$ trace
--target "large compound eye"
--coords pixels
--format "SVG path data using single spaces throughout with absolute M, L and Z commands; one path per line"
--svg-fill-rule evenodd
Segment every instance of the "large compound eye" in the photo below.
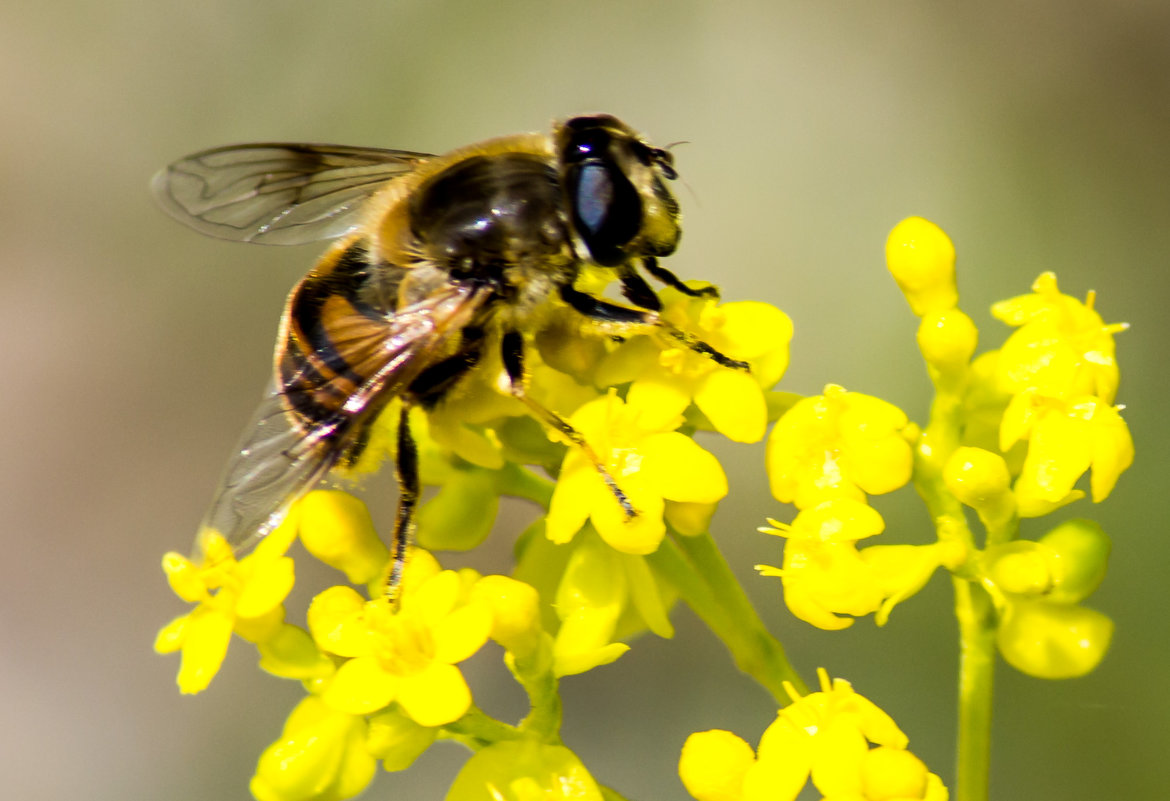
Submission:
M 562 157 L 566 166 L 565 179 L 573 224 L 588 248 L 594 261 L 602 266 L 617 266 L 628 258 L 623 246 L 635 237 L 642 225 L 642 204 L 637 190 L 621 170 L 613 154 L 612 138 L 603 128 L 586 128 L 574 132 L 565 146 Z

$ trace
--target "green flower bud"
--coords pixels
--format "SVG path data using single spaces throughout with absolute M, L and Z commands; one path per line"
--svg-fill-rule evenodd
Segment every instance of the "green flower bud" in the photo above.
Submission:
M 479 751 L 466 762 L 446 795 L 446 801 L 554 801 L 562 799 L 577 801 L 602 801 L 603 797 L 599 787 L 576 756 L 566 747 L 527 741 L 507 741 L 497 743 Z
M 1051 569 L 1053 577 L 1053 589 L 1049 597 L 1054 602 L 1075 603 L 1089 596 L 1100 584 L 1106 573 L 1111 546 L 1110 538 L 1096 522 L 1084 519 L 1076 519 L 1060 524 L 1041 538 L 1040 542 L 1050 550 Z
M 433 743 L 436 737 L 437 729 L 420 725 L 396 707 L 391 708 L 370 718 L 369 723 L 367 749 L 372 756 L 382 760 L 386 771 L 397 771 L 407 769 Z

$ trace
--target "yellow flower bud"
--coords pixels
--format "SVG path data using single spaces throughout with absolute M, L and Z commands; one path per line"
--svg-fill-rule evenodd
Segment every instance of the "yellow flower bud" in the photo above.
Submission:
M 956 307 L 924 314 L 917 332 L 917 343 L 928 365 L 944 374 L 957 373 L 970 362 L 978 342 L 978 332 L 970 317 Z
M 536 589 L 526 583 L 501 575 L 488 575 L 477 581 L 472 590 L 472 600 L 484 603 L 492 610 L 491 638 L 508 650 L 520 657 L 525 656 L 538 646 L 541 637 L 540 600 Z
M 691 734 L 687 739 L 680 754 L 679 775 L 688 792 L 699 801 L 737 801 L 741 798 L 744 777 L 748 770 L 755 762 L 755 755 L 750 745 L 732 732 L 721 730 L 711 730 Z
M 938 226 L 920 217 L 910 217 L 897 224 L 889 235 L 886 246 L 886 256 L 888 268 L 909 302 L 914 313 L 919 316 L 952 308 L 957 304 L 958 296 L 955 281 L 955 251 L 952 242 Z
M 943 478 L 948 490 L 961 502 L 975 509 L 985 521 L 1003 521 L 1016 512 L 1016 501 L 1011 489 L 1011 477 L 1006 463 L 1000 455 L 981 448 L 971 447 L 959 447 L 951 456 L 944 467 Z
M 997 632 L 997 644 L 1005 660 L 1021 672 L 1040 678 L 1054 679 L 1079 677 L 1092 671 L 1103 658 L 1110 644 L 1113 627 L 1111 619 L 1097 611 L 1076 605 L 1029 600 L 1018 600 L 1011 605 Z
M 345 492 L 334 490 L 319 490 L 310 493 L 299 502 L 297 510 L 301 542 L 313 556 L 328 565 L 344 572 L 351 583 L 364 585 L 380 575 L 388 558 L 388 551 L 378 536 L 369 513 L 363 501 Z

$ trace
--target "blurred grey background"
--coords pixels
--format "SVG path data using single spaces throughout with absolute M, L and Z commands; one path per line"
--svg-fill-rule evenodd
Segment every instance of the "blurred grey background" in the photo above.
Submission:
M 1039 271 L 1054 269 L 1069 294 L 1096 288 L 1104 319 L 1134 324 L 1118 341 L 1126 415 L 1137 440 L 1138 460 L 1106 504 L 1068 510 L 1099 519 L 1115 540 L 1111 574 L 1090 603 L 1117 621 L 1113 652 L 1091 677 L 1045 683 L 999 668 L 992 785 L 994 799 L 1156 798 L 1165 794 L 1170 726 L 1167 602 L 1167 285 L 1170 256 L 1170 5 L 1158 0 L 998 2 L 732 2 L 603 0 L 587 3 L 249 0 L 155 3 L 65 1 L 0 7 L 0 315 L 5 465 L 0 483 L 0 786 L 11 799 L 244 800 L 254 761 L 302 690 L 257 672 L 251 648 L 239 643 L 209 693 L 181 698 L 173 685 L 178 659 L 151 654 L 154 631 L 184 608 L 170 594 L 158 565 L 164 550 L 185 549 L 223 464 L 262 389 L 282 299 L 318 251 L 240 246 L 198 237 L 154 209 L 146 187 L 154 169 L 193 150 L 250 139 L 326 141 L 439 151 L 491 136 L 545 127 L 552 118 L 600 109 L 619 115 L 661 144 L 677 141 L 686 234 L 674 271 L 719 282 L 727 299 L 759 298 L 782 306 L 796 321 L 793 361 L 782 388 L 811 394 L 830 381 L 891 399 L 921 421 L 929 390 L 913 344 L 915 321 L 883 267 L 883 240 L 897 220 L 916 213 L 942 224 L 958 246 L 962 303 L 994 348 L 1006 332 L 986 311 L 992 300 L 1025 292 Z M 715 531 L 802 671 L 825 665 L 892 713 L 930 766 L 952 782 L 956 650 L 949 584 L 939 576 L 880 631 L 867 619 L 844 633 L 812 632 L 781 607 L 778 582 L 752 578 L 751 564 L 779 560 L 779 543 L 753 532 L 765 515 L 792 517 L 766 494 L 761 447 L 729 447 L 708 441 L 737 471 Z M 615 665 L 564 682 L 567 741 L 601 780 L 637 799 L 681 799 L 676 757 L 687 732 L 720 726 L 754 741 L 775 713 L 770 700 L 736 672 L 716 642 L 680 609 L 676 640 L 643 639 Z M 463 753 L 438 747 L 407 774 L 380 776 L 367 798 L 440 799 Z M 523 702 L 493 653 L 474 661 L 472 683 L 488 711 L 518 716 Z M 924 515 L 909 491 L 881 502 L 890 541 L 919 541 Z M 394 497 L 388 474 L 369 486 L 384 521 Z M 500 567 L 511 537 L 498 531 L 487 564 Z M 514 508 L 504 522 L 520 526 L 532 511 Z

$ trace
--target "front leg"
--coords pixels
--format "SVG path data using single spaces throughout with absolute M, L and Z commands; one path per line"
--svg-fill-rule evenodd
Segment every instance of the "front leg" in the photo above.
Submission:
M 503 363 L 510 382 L 510 390 L 513 397 L 525 404 L 541 423 L 557 432 L 574 446 L 579 448 L 592 463 L 605 484 L 620 506 L 627 521 L 636 517 L 637 512 L 604 463 L 583 436 L 566 420 L 528 396 L 526 389 L 524 362 L 524 343 L 522 335 L 513 329 L 503 335 L 501 342 Z
M 636 333 L 647 333 L 656 328 L 661 329 L 691 350 L 706 356 L 722 366 L 747 372 L 750 368 L 747 362 L 732 359 L 705 342 L 661 319 L 655 311 L 645 311 L 622 306 L 577 290 L 567 284 L 560 289 L 561 298 L 582 315 L 602 323 L 617 324 L 623 334 Z

